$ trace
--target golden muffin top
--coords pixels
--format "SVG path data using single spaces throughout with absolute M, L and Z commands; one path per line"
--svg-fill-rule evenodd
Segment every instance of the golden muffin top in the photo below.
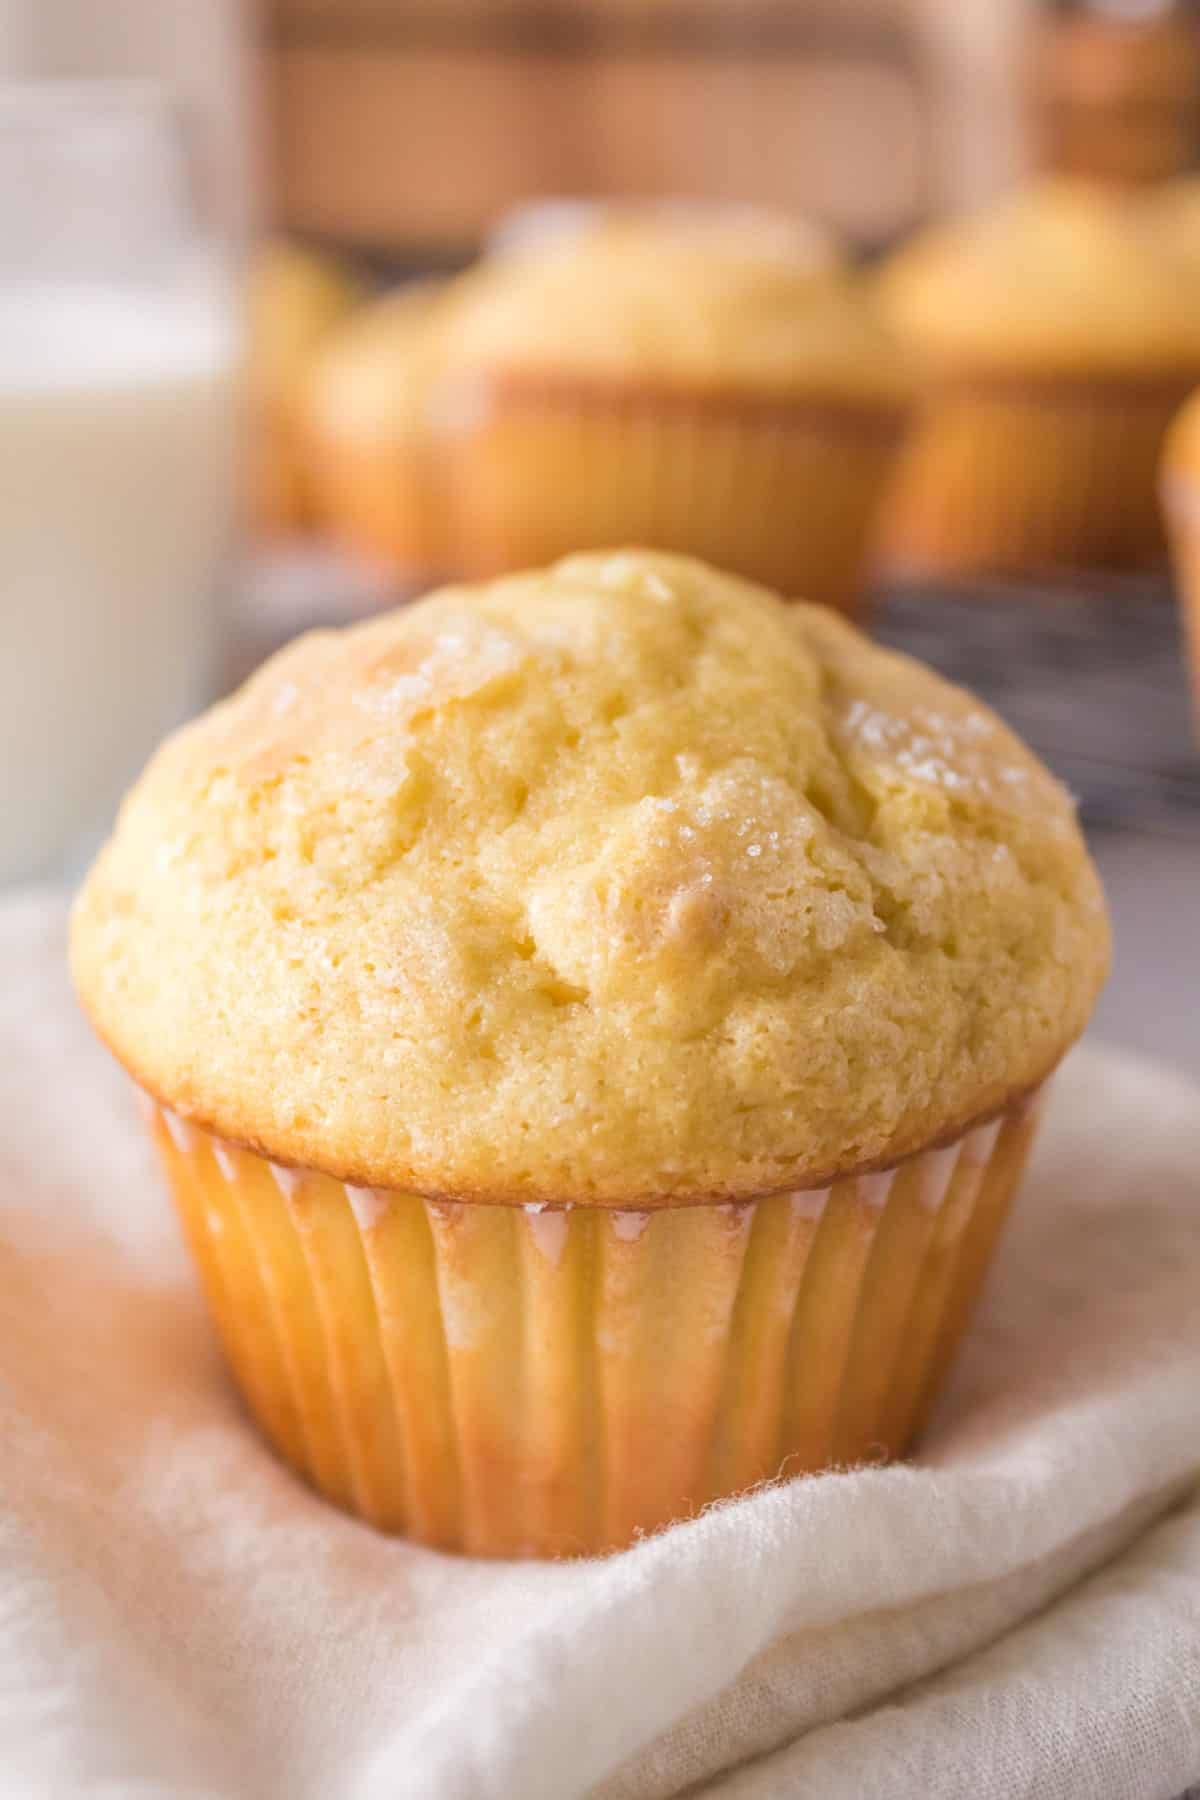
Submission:
M 305 409 L 309 424 L 320 436 L 359 443 L 385 443 L 423 428 L 430 383 L 437 364 L 441 322 L 445 314 L 450 283 L 423 281 L 404 286 L 365 306 L 327 340 L 317 354 L 308 378 Z
M 635 233 L 654 249 L 668 243 L 702 253 L 706 245 L 714 246 L 719 254 L 740 253 L 761 258 L 777 257 L 792 265 L 799 259 L 815 270 L 840 266 L 841 258 L 833 237 L 813 221 L 796 213 L 758 204 L 679 195 L 671 196 L 537 200 L 520 204 L 501 217 L 486 241 L 487 254 L 506 254 L 595 233 Z
M 492 260 L 490 276 L 459 311 L 449 334 L 450 359 L 459 366 L 509 375 L 562 376 L 766 391 L 773 394 L 816 389 L 850 396 L 903 397 L 909 388 L 902 361 L 859 281 L 838 264 L 826 240 L 801 225 L 752 210 L 677 207 L 603 211 L 590 223 L 512 248 Z
M 247 333 L 250 381 L 255 394 L 269 407 L 291 408 L 298 400 L 303 381 L 318 347 L 345 318 L 361 299 L 361 290 L 351 274 L 337 262 L 278 240 L 266 245 L 259 253 L 251 270 L 247 293 Z
M 1044 1076 L 1085 1024 L 1108 966 L 1104 900 L 1066 793 L 990 711 L 914 662 L 876 647 L 829 610 L 793 604 L 685 557 L 629 551 L 585 555 L 477 587 L 450 588 L 367 625 L 304 636 L 272 659 L 235 695 L 166 741 L 132 791 L 75 907 L 72 946 L 75 979 L 92 1022 L 142 1084 L 185 1116 L 270 1155 L 367 1185 L 498 1200 L 656 1204 L 801 1187 L 908 1152 L 991 1112 Z
M 1177 178 L 1143 191 L 1142 203 L 1147 223 L 1159 235 L 1165 253 L 1175 258 L 1193 280 L 1200 279 L 1200 176 L 1191 175 Z
M 1048 178 L 983 211 L 933 228 L 896 253 L 878 279 L 880 302 L 896 330 L 936 362 L 1015 373 L 1146 374 L 1149 378 L 1200 366 L 1200 287 L 1185 277 L 1137 200 L 1078 181 Z

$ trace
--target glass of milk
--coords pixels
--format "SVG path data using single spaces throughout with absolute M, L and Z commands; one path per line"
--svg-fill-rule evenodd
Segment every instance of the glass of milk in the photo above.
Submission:
M 160 737 L 209 698 L 218 634 L 218 590 L 229 542 L 235 474 L 236 305 L 230 275 L 206 226 L 202 189 L 181 118 L 161 89 L 124 83 L 0 83 L 0 883 L 70 876 L 96 844 L 122 791 Z

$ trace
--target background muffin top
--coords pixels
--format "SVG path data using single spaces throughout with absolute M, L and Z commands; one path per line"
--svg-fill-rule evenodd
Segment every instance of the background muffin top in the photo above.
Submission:
M 1147 223 L 1159 236 L 1163 251 L 1177 261 L 1193 281 L 1200 281 L 1200 176 L 1191 175 L 1158 184 L 1145 191 L 1143 202 Z
M 1169 374 L 1200 367 L 1200 288 L 1137 200 L 1084 183 L 1063 179 L 1038 182 L 988 209 L 931 229 L 896 254 L 879 279 L 880 301 L 896 329 L 935 359 L 1012 371 Z
M 263 406 L 291 411 L 299 404 L 304 380 L 317 349 L 362 299 L 355 279 L 339 265 L 286 243 L 271 243 L 261 251 L 251 271 L 247 292 L 249 373 L 252 390 Z
M 675 207 L 601 213 L 595 221 L 496 257 L 490 278 L 459 311 L 450 337 L 455 361 L 509 372 L 631 379 L 786 392 L 815 385 L 841 393 L 906 392 L 907 382 L 899 356 L 858 281 L 843 268 L 825 238 L 807 227 L 752 210 Z
M 1108 949 L 1103 901 L 1066 793 L 985 707 L 909 660 L 879 650 L 827 610 L 793 605 L 686 558 L 630 552 L 578 556 L 542 572 L 454 590 L 348 632 L 308 635 L 274 658 L 236 695 L 167 741 L 129 797 L 75 909 L 72 958 L 84 1004 L 104 1037 L 150 1091 L 226 1136 L 362 1183 L 498 1199 L 657 1202 L 802 1185 L 927 1144 L 1040 1080 L 1084 1024 L 1106 970 Z
M 423 428 L 430 383 L 436 370 L 442 325 L 454 300 L 455 284 L 426 280 L 409 284 L 363 307 L 318 353 L 308 378 L 305 407 L 308 422 L 315 431 L 356 441 L 385 442 L 397 435 L 405 436 Z

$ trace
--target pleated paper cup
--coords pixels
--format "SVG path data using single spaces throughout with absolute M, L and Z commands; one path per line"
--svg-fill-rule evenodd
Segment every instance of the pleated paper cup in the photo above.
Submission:
M 351 553 L 377 565 L 401 582 L 415 583 L 436 579 L 446 566 L 447 552 L 435 467 L 428 440 L 415 430 L 407 440 L 397 435 L 387 445 L 358 445 L 313 431 L 307 439 L 308 466 L 316 510 L 326 531 Z
M 906 425 L 907 409 L 893 400 L 766 396 L 562 378 L 469 376 L 445 388 L 435 418 L 455 558 L 463 574 L 481 576 L 547 563 L 574 551 L 632 545 L 689 553 L 790 595 L 854 610 L 860 602 L 864 568 L 876 515 Z
M 931 395 L 905 447 L 884 509 L 877 562 L 885 574 L 905 578 L 951 578 L 1152 567 L 1164 560 L 1165 547 L 1157 487 L 1164 433 L 1193 380 L 1187 375 L 1156 380 L 962 378 L 947 381 Z
M 281 1167 L 150 1105 L 151 1128 L 231 1366 L 254 1418 L 278 1452 L 328 1498 L 379 1527 L 443 1548 L 488 1556 L 558 1556 L 609 1551 L 763 1481 L 902 1455 L 922 1425 L 969 1315 L 1033 1139 L 1037 1095 L 960 1137 L 884 1170 L 845 1178 L 818 1190 L 654 1210 L 466 1203 L 349 1186 L 324 1174 Z
M 1200 737 L 1200 483 L 1169 469 L 1163 484 L 1163 505 L 1180 608 L 1193 694 L 1193 714 L 1196 733 Z

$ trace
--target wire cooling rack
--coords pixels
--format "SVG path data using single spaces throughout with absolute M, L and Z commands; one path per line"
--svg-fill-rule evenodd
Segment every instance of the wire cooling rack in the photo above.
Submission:
M 1188 837 L 1200 844 L 1200 737 L 1194 729 L 1178 610 L 1166 583 L 1131 580 L 1098 588 L 1000 587 L 894 590 L 879 596 L 869 625 L 879 640 L 917 656 L 985 698 L 1040 755 L 1077 796 L 1084 822 L 1095 828 L 1120 828 Z

